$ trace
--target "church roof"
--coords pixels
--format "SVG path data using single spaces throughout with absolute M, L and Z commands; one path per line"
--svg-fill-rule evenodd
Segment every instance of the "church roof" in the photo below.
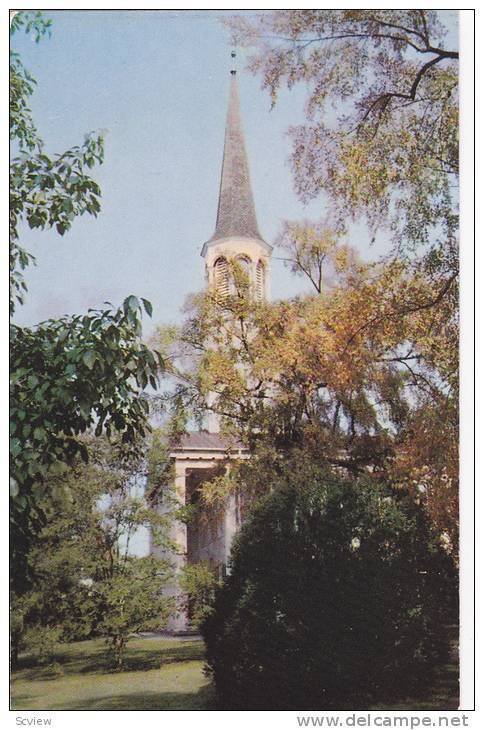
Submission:
M 232 71 L 226 127 L 217 216 L 215 231 L 208 244 L 218 240 L 233 237 L 246 237 L 260 240 L 269 248 L 260 235 L 257 222 L 249 173 L 249 169 L 240 114 L 240 109 L 236 74 Z
M 182 435 L 178 442 L 173 447 L 173 451 L 184 450 L 207 450 L 230 451 L 246 448 L 239 442 L 234 442 L 222 437 L 221 433 L 216 433 L 205 431 L 199 431 L 195 432 L 188 432 Z

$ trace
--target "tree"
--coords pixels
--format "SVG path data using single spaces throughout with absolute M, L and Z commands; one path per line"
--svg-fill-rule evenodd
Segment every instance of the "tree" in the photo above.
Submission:
M 20 225 L 25 223 L 32 229 L 55 228 L 60 235 L 64 235 L 70 228 L 75 218 L 86 213 L 96 216 L 100 209 L 100 189 L 96 182 L 86 174 L 86 168 L 91 168 L 97 163 L 102 163 L 104 155 L 104 145 L 102 135 L 98 133 L 87 134 L 82 146 L 75 146 L 61 154 L 50 156 L 44 151 L 44 144 L 38 133 L 29 106 L 29 99 L 37 83 L 24 66 L 18 54 L 10 51 L 10 137 L 14 154 L 10 168 L 10 309 L 13 314 L 16 302 L 22 304 L 27 287 L 22 271 L 35 261 L 34 257 L 19 244 Z M 38 12 L 16 12 L 11 22 L 11 36 L 23 28 L 27 34 L 35 34 L 36 42 L 50 32 L 51 22 Z
M 277 710 L 308 710 L 357 709 L 398 699 L 427 685 L 434 669 L 446 655 L 446 624 L 455 619 L 457 607 L 456 577 L 452 562 L 439 544 L 439 536 L 430 528 L 425 513 L 417 504 L 370 478 L 348 479 L 326 472 L 301 453 L 269 470 L 252 467 L 252 480 L 259 481 L 266 492 L 236 538 L 232 549 L 229 575 L 217 592 L 213 610 L 204 623 L 203 633 L 207 646 L 207 661 L 222 709 Z
M 141 527 L 149 528 L 154 540 L 164 542 L 166 521 L 150 506 L 140 490 L 139 481 L 143 473 L 143 461 L 124 448 L 114 448 L 104 439 L 97 438 L 86 441 L 90 454 L 89 464 L 84 464 L 79 458 L 63 475 L 51 478 L 49 498 L 45 500 L 44 509 L 47 519 L 28 554 L 30 587 L 13 605 L 17 629 L 15 640 L 17 647 L 31 641 L 31 637 L 54 635 L 58 641 L 72 641 L 100 635 L 105 637 L 114 655 L 117 668 L 122 670 L 125 647 L 131 635 L 143 630 L 163 628 L 173 607 L 162 591 L 171 574 L 170 563 L 151 557 L 141 558 L 131 555 L 130 545 L 137 530 Z
M 387 292 L 378 294 L 380 309 L 357 325 L 356 332 L 366 337 L 366 329 L 371 338 L 378 338 L 386 319 L 402 316 L 401 345 L 387 356 L 387 361 L 400 371 L 381 383 L 380 404 L 391 408 L 391 420 L 399 414 L 394 448 L 395 460 L 390 469 L 391 478 L 400 483 L 410 482 L 418 489 L 435 522 L 446 534 L 457 556 L 458 534 L 458 491 L 459 469 L 458 459 L 459 419 L 458 398 L 459 390 L 458 369 L 459 333 L 458 310 L 458 290 L 455 280 L 441 273 L 430 278 L 427 267 L 419 268 L 418 277 L 410 275 L 407 266 L 401 270 L 402 280 L 413 281 L 412 286 L 391 286 Z M 319 293 L 324 272 L 326 290 L 331 288 L 335 263 L 340 287 L 353 288 L 366 277 L 375 275 L 375 267 L 360 264 L 351 250 L 334 246 L 335 234 L 325 225 L 306 224 L 286 224 L 278 243 L 288 255 L 286 262 L 295 273 L 306 276 Z M 359 319 L 356 311 L 353 317 L 356 323 Z M 354 337 L 350 333 L 349 344 Z
M 190 626 L 199 631 L 202 624 L 206 617 L 210 612 L 214 597 L 216 587 L 220 584 L 220 580 L 212 565 L 206 562 L 202 562 L 194 564 L 186 564 L 183 568 L 180 574 L 179 581 L 180 588 L 184 597 L 184 609 L 189 620 Z
M 290 129 L 293 142 L 292 164 L 297 193 L 305 201 L 324 191 L 329 198 L 332 212 L 344 228 L 349 221 L 363 217 L 373 231 L 385 222 L 393 233 L 396 250 L 412 261 L 425 251 L 427 266 L 455 278 L 458 266 L 456 235 L 458 222 L 458 52 L 445 43 L 446 30 L 440 21 L 438 12 L 430 10 L 342 10 L 309 9 L 277 11 L 228 21 L 237 40 L 254 51 L 250 64 L 251 69 L 262 77 L 262 86 L 269 91 L 274 105 L 281 85 L 307 84 L 306 123 Z
M 341 233 L 336 226 L 332 225 L 329 217 L 324 221 L 319 223 L 303 222 L 285 222 L 281 232 L 276 240 L 276 245 L 283 254 L 284 264 L 297 276 L 306 277 L 318 294 L 322 293 L 323 288 L 328 289 L 337 284 L 341 284 L 343 276 L 349 283 L 361 275 L 365 268 L 358 258 L 356 250 L 341 242 Z
M 331 286 L 312 296 L 272 304 L 255 302 L 241 292 L 221 298 L 213 290 L 192 300 L 193 309 L 174 345 L 163 350 L 168 370 L 178 376 L 185 389 L 188 404 L 198 398 L 197 409 L 204 408 L 210 395 L 211 408 L 221 416 L 224 430 L 245 442 L 255 452 L 268 449 L 284 454 L 296 446 L 306 449 L 330 466 L 354 474 L 372 472 L 419 491 L 438 527 L 449 534 L 455 554 L 457 550 L 457 439 L 458 421 L 456 327 L 446 306 L 434 306 L 438 294 L 424 275 L 408 272 L 402 262 L 364 266 L 357 263 L 346 247 L 334 248 L 332 255 L 338 264 Z M 303 244 L 310 240 L 320 256 L 325 241 L 318 245 L 315 230 L 303 228 Z M 187 367 L 189 350 L 192 354 L 191 366 Z M 439 425 L 438 412 L 446 427 Z M 290 235 L 301 234 L 293 227 Z
M 151 303 L 130 295 L 118 309 L 90 310 L 88 314 L 49 320 L 29 329 L 11 325 L 11 437 L 12 553 L 19 586 L 27 581 L 25 559 L 31 539 L 44 523 L 43 502 L 49 478 L 79 455 L 86 458 L 87 454 L 81 435 L 90 429 L 109 435 L 115 431 L 122 434 L 123 441 L 132 444 L 149 429 L 147 401 L 140 392 L 149 384 L 156 389 L 161 362 L 141 341 L 141 309 L 152 315 Z M 11 312 L 22 301 L 27 288 L 22 272 L 34 258 L 18 243 L 22 224 L 34 229 L 54 228 L 63 236 L 79 214 L 98 215 L 100 192 L 97 184 L 85 172 L 103 159 L 103 140 L 100 134 L 88 134 L 83 145 L 74 147 L 59 155 L 46 155 L 28 104 L 36 82 L 23 65 L 17 53 L 11 53 L 11 104 L 10 135 L 14 152 L 11 167 L 10 246 Z M 19 12 L 12 19 L 11 33 L 21 30 L 34 34 L 37 41 L 50 31 L 50 23 L 40 12 Z
M 159 362 L 154 355 L 140 340 L 140 325 L 141 306 L 136 297 L 129 297 L 120 310 L 92 311 L 88 314 L 47 321 L 33 328 L 11 326 L 11 387 L 10 416 L 11 490 L 14 526 L 13 541 L 14 558 L 23 555 L 29 540 L 33 520 L 42 519 L 38 501 L 49 484 L 48 477 L 62 469 L 78 455 L 87 460 L 87 449 L 80 436 L 89 430 L 110 435 L 117 431 L 125 442 L 135 446 L 136 438 L 149 429 L 147 399 L 140 396 L 140 390 L 150 382 L 155 388 Z
M 429 296 L 415 299 L 411 306 L 421 312 L 420 323 L 426 326 L 435 317 L 446 334 L 437 345 L 435 336 L 426 351 L 438 354 L 442 377 L 448 384 L 451 371 L 453 394 L 457 399 L 458 303 L 458 256 L 457 239 L 458 217 L 458 52 L 446 43 L 446 31 L 438 12 L 426 10 L 311 10 L 267 13 L 228 21 L 239 41 L 254 50 L 249 67 L 262 77 L 262 84 L 276 104 L 279 89 L 285 83 L 290 89 L 299 82 L 307 85 L 306 122 L 290 131 L 294 142 L 292 160 L 296 189 L 303 200 L 325 193 L 329 199 L 334 228 L 340 233 L 351 220 L 364 219 L 372 231 L 385 224 L 395 240 L 393 254 L 427 282 Z M 309 252 L 299 232 L 290 259 L 303 272 L 298 260 Z M 408 291 L 404 309 L 409 307 Z M 287 229 L 282 238 L 287 245 Z
M 126 645 L 134 633 L 164 629 L 170 614 L 174 609 L 173 603 L 161 593 L 168 579 L 168 574 L 161 562 L 152 556 L 137 558 L 127 557 L 121 569 L 115 569 L 113 576 L 94 589 L 100 591 L 100 599 L 103 613 L 99 629 L 101 634 L 106 636 L 114 655 L 117 670 L 122 671 Z

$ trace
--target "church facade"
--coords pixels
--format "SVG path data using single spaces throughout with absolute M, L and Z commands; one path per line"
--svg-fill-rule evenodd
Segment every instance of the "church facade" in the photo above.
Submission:
M 231 70 L 230 87 L 216 224 L 213 236 L 204 244 L 201 252 L 205 265 L 206 287 L 216 289 L 221 295 L 230 293 L 230 262 L 235 259 L 247 274 L 252 294 L 256 299 L 263 300 L 269 298 L 269 267 L 272 248 L 261 236 L 258 228 L 242 125 L 236 72 Z M 241 444 L 228 444 L 221 435 L 217 417 L 213 414 L 207 416 L 207 430 L 186 433 L 172 449 L 170 455 L 174 469 L 173 495 L 180 506 L 196 504 L 201 484 L 229 467 L 230 461 L 248 458 L 248 450 Z M 185 565 L 206 562 L 214 570 L 223 573 L 229 557 L 232 540 L 242 521 L 242 508 L 238 498 L 236 494 L 228 499 L 224 509 L 206 519 L 196 517 L 187 523 L 177 522 L 171 528 L 171 538 L 177 547 L 176 555 L 168 555 L 175 568 L 175 577 L 167 592 L 175 597 L 181 595 L 176 576 Z M 187 615 L 182 611 L 171 620 L 168 629 L 173 632 L 186 632 L 189 623 Z M 162 557 L 168 557 L 162 549 L 152 543 L 151 552 Z

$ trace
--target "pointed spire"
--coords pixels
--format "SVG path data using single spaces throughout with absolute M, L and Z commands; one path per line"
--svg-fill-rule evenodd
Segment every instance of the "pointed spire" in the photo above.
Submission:
M 248 164 L 241 121 L 236 72 L 233 67 L 231 73 L 229 102 L 226 125 L 224 149 L 217 216 L 215 232 L 210 241 L 236 236 L 243 236 L 262 240 L 258 228 L 250 180 Z M 233 51 L 232 58 L 236 57 Z

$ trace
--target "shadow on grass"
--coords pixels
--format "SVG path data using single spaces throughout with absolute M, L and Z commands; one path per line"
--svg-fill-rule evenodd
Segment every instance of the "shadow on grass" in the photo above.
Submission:
M 20 678 L 27 680 L 44 679 L 57 679 L 59 675 L 104 673 L 116 671 L 114 660 L 106 644 L 102 643 L 94 648 L 90 641 L 83 646 L 81 642 L 73 645 L 60 646 L 55 655 L 55 662 L 59 667 L 60 671 L 53 671 L 52 666 L 43 666 L 38 664 L 33 656 L 27 655 L 21 656 L 18 669 Z M 146 642 L 146 646 L 139 646 L 140 640 L 132 640 L 137 642 L 138 646 L 132 646 L 128 643 L 125 654 L 123 671 L 141 671 L 159 668 L 170 664 L 196 660 L 204 660 L 204 646 L 202 640 L 186 641 L 178 645 L 171 642 L 164 643 L 160 641 L 158 646 L 154 645 L 148 646 L 148 640 L 141 640 Z
M 146 710 L 184 710 L 188 711 L 199 710 L 217 710 L 212 686 L 202 687 L 197 693 L 180 693 L 172 692 L 123 694 L 91 699 L 83 699 L 81 703 L 62 703 L 57 706 L 53 704 L 49 709 L 54 710 L 111 710 L 115 711 Z
M 55 710 L 217 710 L 212 685 L 201 686 L 198 680 L 199 690 L 191 693 L 186 691 L 189 685 L 180 686 L 180 692 L 173 691 L 159 692 L 159 684 L 147 685 L 144 692 L 135 691 L 134 687 L 127 684 L 127 692 L 122 692 L 121 685 L 116 687 L 116 693 L 101 697 L 85 697 L 75 700 L 72 694 L 61 701 L 54 681 L 62 676 L 79 675 L 88 679 L 86 675 L 116 674 L 112 667 L 106 645 L 100 639 L 60 646 L 56 656 L 57 668 L 37 666 L 31 657 L 22 656 L 22 669 L 15 674 L 18 680 L 52 680 L 48 709 Z M 453 642 L 455 646 L 448 663 L 440 666 L 433 676 L 429 676 L 427 686 L 422 688 L 418 696 L 387 699 L 383 699 L 367 709 L 383 711 L 402 710 L 429 711 L 457 709 L 459 704 L 459 676 L 457 643 Z M 184 674 L 186 663 L 204 660 L 204 643 L 197 639 L 181 642 L 158 639 L 133 639 L 126 650 L 125 672 L 158 669 L 172 665 L 176 676 Z M 24 694 L 15 697 L 16 706 L 39 698 Z

